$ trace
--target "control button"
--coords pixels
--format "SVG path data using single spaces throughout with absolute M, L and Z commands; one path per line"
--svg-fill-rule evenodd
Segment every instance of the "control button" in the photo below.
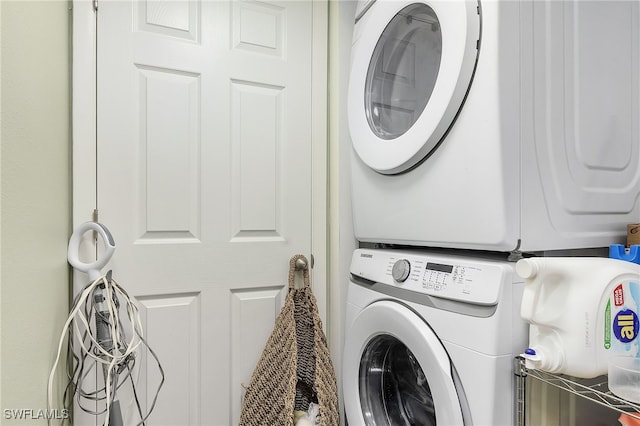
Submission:
M 403 282 L 410 276 L 411 266 L 409 261 L 405 259 L 401 259 L 396 261 L 392 269 L 392 276 L 395 281 L 399 282 Z

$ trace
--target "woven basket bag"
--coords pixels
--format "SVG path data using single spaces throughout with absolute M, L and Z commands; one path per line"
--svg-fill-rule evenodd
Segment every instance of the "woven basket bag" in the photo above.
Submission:
M 293 411 L 307 411 L 310 403 L 315 402 L 319 407 L 319 424 L 323 426 L 339 426 L 338 400 L 336 379 L 325 336 L 317 307 L 317 303 L 310 287 L 308 269 L 303 270 L 304 287 L 295 288 L 296 263 L 297 259 L 307 259 L 302 255 L 295 255 L 290 260 L 288 293 L 283 307 L 275 322 L 273 330 L 252 375 L 243 400 L 240 422 L 240 426 L 293 426 Z

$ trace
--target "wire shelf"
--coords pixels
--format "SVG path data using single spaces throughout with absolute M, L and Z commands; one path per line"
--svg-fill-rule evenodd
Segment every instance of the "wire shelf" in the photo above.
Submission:
M 625 414 L 632 418 L 640 420 L 640 405 L 631 402 L 618 397 L 611 393 L 606 380 L 595 383 L 586 383 L 583 380 L 566 376 L 553 374 L 539 370 L 531 369 L 526 368 L 524 359 L 521 357 L 516 357 L 516 409 L 518 426 L 525 426 L 525 411 L 526 397 L 525 393 L 526 379 L 530 377 L 568 392 L 586 399 L 592 402 Z

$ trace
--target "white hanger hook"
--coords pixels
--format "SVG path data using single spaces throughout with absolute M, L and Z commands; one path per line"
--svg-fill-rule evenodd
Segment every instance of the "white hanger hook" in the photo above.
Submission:
M 100 277 L 102 268 L 109 262 L 115 250 L 115 242 L 110 232 L 106 226 L 100 223 L 90 221 L 82 224 L 75 229 L 71 236 L 68 247 L 68 262 L 76 269 L 89 275 L 89 279 L 92 281 Z M 96 261 L 89 263 L 82 262 L 79 257 L 80 245 L 83 235 L 89 231 L 93 231 L 97 232 L 98 237 L 104 241 L 105 250 Z

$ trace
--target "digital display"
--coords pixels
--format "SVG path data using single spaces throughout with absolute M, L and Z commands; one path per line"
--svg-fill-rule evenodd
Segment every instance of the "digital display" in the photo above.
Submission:
M 447 265 L 435 263 L 428 262 L 426 266 L 426 269 L 440 272 L 451 273 L 453 269 L 453 265 Z

